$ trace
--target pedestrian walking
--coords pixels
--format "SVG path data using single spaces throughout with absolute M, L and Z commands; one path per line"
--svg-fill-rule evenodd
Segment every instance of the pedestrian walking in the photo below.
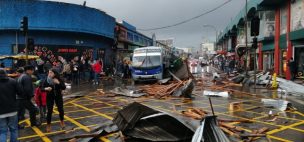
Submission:
M 47 118 L 46 117 L 46 92 L 45 92 L 41 90 L 41 86 L 43 82 L 42 81 L 44 80 L 41 80 L 37 81 L 37 86 L 38 86 L 35 90 L 35 101 L 39 109 L 40 119 L 40 123 L 42 123 L 43 119 Z
M 53 111 L 54 103 L 56 104 L 59 114 L 61 128 L 64 129 L 65 126 L 64 121 L 63 99 L 62 92 L 66 87 L 64 82 L 60 77 L 60 76 L 59 72 L 55 69 L 50 69 L 52 70 L 49 70 L 47 78 L 43 82 L 40 88 L 43 91 L 47 93 L 46 103 L 47 105 L 47 125 L 46 129 L 48 133 L 49 132 L 51 131 L 51 123 Z
M 89 74 L 90 74 L 89 81 L 93 81 L 94 83 L 94 74 L 93 65 L 95 64 L 94 60 L 90 59 L 88 62 L 88 66 Z
M 94 72 L 94 80 L 93 84 L 94 84 L 98 85 L 99 83 L 99 75 L 102 71 L 102 67 L 101 62 L 100 60 L 96 59 L 95 63 L 93 64 L 92 68 Z
M 0 142 L 6 142 L 8 138 L 8 130 L 10 133 L 10 142 L 17 142 L 18 134 L 18 124 L 17 107 L 16 94 L 20 94 L 22 92 L 21 91 L 16 81 L 17 80 L 12 79 L 8 77 L 6 72 L 4 69 L 0 69 L 0 91 L 1 89 L 0 99 Z
M 31 76 L 34 72 L 34 67 L 30 65 L 24 67 L 24 72 L 17 80 L 18 86 L 19 84 L 22 91 L 22 93 L 18 95 L 17 94 L 18 110 L 18 117 L 19 121 L 23 120 L 25 119 L 24 114 L 25 116 L 25 110 L 27 110 L 29 111 L 31 126 L 38 126 L 41 124 L 36 123 L 36 108 L 32 101 L 31 101 L 34 96 L 34 87 L 33 85 Z
M 294 60 L 292 59 L 294 58 L 291 58 L 288 63 L 289 68 L 291 75 L 291 80 L 294 80 L 295 79 L 296 71 L 296 65 Z
M 79 66 L 79 75 L 81 80 L 84 81 L 85 79 L 85 60 L 81 60 Z
M 62 72 L 64 76 L 64 77 L 66 80 L 67 81 L 71 81 L 71 64 L 69 63 L 65 63 L 63 67 L 63 71 Z
M 79 85 L 79 65 L 76 61 L 72 60 L 72 69 L 73 83 L 76 83 L 74 84 Z
M 229 62 L 229 73 L 233 73 L 233 72 L 235 68 L 235 60 L 233 59 L 232 58 Z

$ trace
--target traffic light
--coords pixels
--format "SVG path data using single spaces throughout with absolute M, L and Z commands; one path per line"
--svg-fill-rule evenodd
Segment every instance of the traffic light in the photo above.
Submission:
M 28 31 L 28 17 L 24 16 L 20 23 L 21 24 L 20 27 L 20 31 L 24 34 L 22 35 L 26 35 L 26 34 Z
M 258 44 L 256 36 L 255 38 L 254 36 L 252 44 L 252 48 L 257 49 L 258 48 Z
M 253 17 L 253 19 L 251 21 L 251 36 L 258 36 L 259 34 L 259 32 L 260 20 L 258 16 L 257 16 Z
M 34 39 L 32 38 L 28 38 L 27 43 L 28 44 L 27 47 L 29 51 L 33 51 L 34 49 L 35 44 L 34 43 Z

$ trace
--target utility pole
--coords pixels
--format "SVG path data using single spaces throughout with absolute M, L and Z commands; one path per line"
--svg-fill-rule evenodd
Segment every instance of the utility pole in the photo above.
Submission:
M 252 43 L 252 47 L 254 50 L 254 87 L 256 90 L 256 69 L 257 71 L 256 62 L 256 51 L 258 47 L 257 37 L 259 34 L 259 30 L 260 20 L 258 16 L 255 16 L 255 18 L 254 16 L 252 20 L 251 18 L 251 36 L 253 36 L 254 37 Z
M 29 62 L 28 61 L 28 17 L 24 16 L 20 23 L 21 24 L 20 26 L 20 30 L 23 34 L 25 37 L 25 48 L 26 60 L 26 64 L 27 66 Z
M 245 25 L 245 45 L 246 51 L 245 66 L 246 76 L 248 76 L 248 66 L 247 68 L 248 61 L 249 51 L 251 50 L 248 50 L 248 41 L 247 26 L 247 0 L 246 0 L 245 9 L 245 21 L 244 19 Z

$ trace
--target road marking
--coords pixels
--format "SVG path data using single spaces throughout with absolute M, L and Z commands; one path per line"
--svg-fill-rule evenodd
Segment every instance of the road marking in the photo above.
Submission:
M 51 142 L 51 141 L 40 129 L 35 126 L 33 127 L 31 127 L 38 136 L 45 142 Z M 24 121 L 29 125 L 30 125 L 30 121 L 28 120 Z
M 284 126 L 279 129 L 275 129 L 271 131 L 267 132 L 267 134 L 272 134 L 285 130 L 289 128 L 292 128 L 299 125 L 304 124 L 304 121 L 296 123 L 286 126 Z
M 65 111 L 65 115 L 66 114 L 72 113 L 86 111 L 84 110 L 75 110 L 73 111 Z
M 95 117 L 100 115 L 95 115 L 97 114 L 93 115 L 92 115 L 80 117 L 74 118 L 76 120 L 87 118 L 90 118 Z
M 91 98 L 87 96 L 85 98 L 93 101 L 105 104 L 109 106 L 121 108 L 123 108 L 109 103 L 104 102 L 94 99 Z
M 18 140 L 22 140 L 36 137 L 39 137 L 39 135 L 29 135 L 31 136 L 19 137 Z
M 270 135 L 267 135 L 269 138 L 281 141 L 286 142 L 294 142 L 289 140 L 288 140 L 274 136 Z
M 102 138 L 98 138 L 103 142 L 112 142 L 110 140 L 104 137 L 100 137 Z
M 245 118 L 238 116 L 231 115 L 224 113 L 221 114 L 224 115 L 237 118 L 248 120 L 255 122 L 266 124 L 278 127 L 285 127 L 282 125 L 278 125 L 270 123 L 260 121 L 256 120 L 248 119 L 250 118 Z
M 304 133 L 304 130 L 292 127 L 290 128 L 288 129 L 290 129 L 298 131 Z
M 64 118 L 77 126 L 81 128 L 87 132 L 90 132 L 90 129 L 89 128 L 85 126 L 73 119 L 65 115 L 64 114 Z M 59 114 L 59 112 L 55 110 L 54 109 L 54 113 Z
M 70 103 L 76 106 L 86 110 L 94 113 L 98 115 L 106 118 L 112 120 L 113 118 L 107 115 L 96 111 L 92 109 L 90 109 L 81 105 L 74 103 Z
M 304 114 L 298 111 L 295 111 L 290 113 L 294 113 L 300 115 L 304 117 Z
M 23 120 L 19 122 L 19 124 L 26 123 L 24 122 L 29 121 L 29 117 L 28 119 Z

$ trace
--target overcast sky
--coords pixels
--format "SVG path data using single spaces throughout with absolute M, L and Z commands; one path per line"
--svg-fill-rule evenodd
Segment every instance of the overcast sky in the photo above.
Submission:
M 86 0 L 86 5 L 89 7 L 93 7 L 102 10 L 119 20 L 124 20 L 130 23 L 139 29 L 144 29 L 164 26 L 174 24 L 198 15 L 214 8 L 228 0 Z M 152 33 L 155 33 L 157 39 L 174 38 L 174 46 L 181 47 L 198 47 L 202 40 L 206 40 L 215 41 L 215 33 L 213 29 L 203 27 L 204 24 L 209 24 L 215 26 L 219 31 L 225 28 L 225 27 L 229 22 L 240 10 L 245 4 L 245 0 L 233 0 L 223 7 L 209 14 L 187 23 L 171 28 L 153 31 L 139 31 L 148 36 L 151 37 Z M 84 0 L 50 0 L 52 1 L 56 1 L 79 4 L 82 5 Z

